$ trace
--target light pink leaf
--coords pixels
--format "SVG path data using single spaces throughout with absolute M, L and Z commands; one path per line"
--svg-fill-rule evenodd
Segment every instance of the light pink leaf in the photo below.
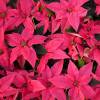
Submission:
M 79 16 L 82 17 L 86 16 L 87 12 L 87 10 L 81 7 L 79 8 L 80 10 L 78 12 Z
M 30 32 L 31 31 L 27 28 L 25 28 L 22 33 L 21 35 L 23 40 L 27 41 L 32 38 L 33 34 L 34 33 Z
M 41 59 L 37 69 L 37 70 L 40 74 L 45 68 L 48 61 L 48 55 L 44 55 Z
M 92 98 L 95 94 L 95 93 L 91 87 L 87 85 L 85 85 L 81 87 L 81 90 L 86 98 Z
M 31 46 L 34 44 L 41 44 L 45 42 L 43 41 L 47 38 L 45 36 L 39 35 L 35 35 L 31 38 L 33 39 L 29 39 L 31 40 L 27 43 Z
M 80 23 L 80 19 L 78 13 L 71 13 L 69 17 L 68 16 L 68 20 L 71 26 L 77 31 Z
M 59 47 L 64 41 L 64 39 L 60 38 L 56 38 L 52 40 L 47 43 L 45 47 L 48 52 L 52 52 L 59 48 Z
M 67 71 L 69 75 L 74 77 L 78 77 L 79 73 L 78 69 L 77 68 L 73 62 L 71 61 L 70 60 Z
M 66 96 L 63 89 L 53 88 L 50 90 L 51 93 L 54 97 L 55 98 L 58 100 L 66 100 Z
M 55 33 L 59 28 L 61 23 L 60 20 L 52 20 L 52 33 Z
M 96 11 L 97 15 L 100 15 L 100 6 L 96 6 Z
M 43 33 L 45 34 L 49 28 L 49 19 L 47 18 L 45 18 L 44 23 L 44 28 Z
M 32 85 L 33 91 L 33 92 L 37 92 L 45 89 L 45 87 L 37 80 L 31 80 L 30 83 L 31 87 Z
M 79 7 L 86 3 L 87 2 L 89 1 L 87 0 L 71 0 L 71 2 L 74 6 L 78 6 Z
M 59 88 L 61 88 L 66 89 L 64 88 L 69 88 L 69 85 L 67 83 L 67 78 L 66 77 L 61 75 L 62 76 L 58 75 L 60 76 L 54 76 L 54 77 L 49 79 L 50 82 L 54 85 Z
M 22 69 L 24 67 L 25 61 L 24 57 L 22 55 L 17 58 L 19 59 L 17 59 L 20 66 Z
M 49 90 L 47 89 L 43 91 L 42 92 L 42 100 L 49 100 L 51 98 L 52 98 L 52 97 Z M 52 100 L 53 100 L 54 99 L 52 99 Z
M 53 11 L 55 12 L 60 10 L 61 8 L 60 3 L 54 2 L 56 3 L 51 3 L 47 5 L 47 9 L 48 8 Z
M 10 74 L 6 76 L 2 78 L 1 77 L 0 84 L 0 92 L 4 92 L 5 90 L 9 88 L 15 77 L 15 74 Z
M 53 67 L 51 69 L 54 75 L 59 75 L 61 73 L 63 66 L 63 60 L 61 60 L 59 61 L 53 65 Z
M 54 52 L 50 53 L 49 54 L 48 52 L 49 58 L 56 59 L 62 59 L 69 58 L 69 56 L 63 51 L 59 49 L 55 50 Z
M 24 13 L 28 15 L 29 15 L 30 12 L 32 8 L 33 4 L 33 0 L 19 0 L 20 2 L 19 1 L 21 9 L 23 12 Z
M 0 0 L 0 11 L 6 11 L 7 9 L 6 4 L 7 3 L 3 1 L 5 0 Z
M 35 29 L 34 23 L 33 23 L 31 18 L 27 17 L 24 23 L 25 28 L 27 29 L 26 32 L 27 33 L 28 32 L 29 34 L 33 34 L 34 33 L 34 29 Z M 27 31 L 27 30 L 28 30 L 29 31 Z
M 81 68 L 79 71 L 79 73 L 81 77 L 85 75 L 90 76 L 92 72 L 92 68 L 93 64 L 91 62 L 87 64 L 82 67 Z
M 69 91 L 69 95 L 71 100 L 84 100 L 85 97 L 84 96 L 82 92 L 79 88 L 75 87 L 76 88 L 71 88 Z
M 14 95 L 16 95 L 18 92 L 18 90 L 14 88 L 10 87 L 5 91 L 4 92 L 4 96 L 8 97 Z
M 52 73 L 50 68 L 48 68 L 50 67 L 46 65 L 45 69 L 43 70 L 42 75 L 45 79 L 48 79 L 52 77 Z
M 13 47 L 10 57 L 10 61 L 11 65 L 16 59 L 17 61 L 17 57 L 20 56 L 20 48 L 19 47 L 15 47 L 14 49 Z
M 22 48 L 21 53 L 24 57 L 24 59 L 28 61 L 32 66 L 34 69 L 37 58 L 35 50 L 31 48 L 25 47 L 26 48 Z
M 10 46 L 16 46 L 20 44 L 21 38 L 19 34 L 17 33 L 12 33 L 14 34 L 10 34 L 6 35 L 6 37 L 7 41 Z

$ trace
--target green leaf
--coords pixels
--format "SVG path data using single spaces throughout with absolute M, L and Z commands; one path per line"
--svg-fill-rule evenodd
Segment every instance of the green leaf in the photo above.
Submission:
M 95 34 L 95 39 L 98 41 L 100 41 L 100 32 L 99 34 Z
M 81 58 L 79 58 L 78 61 L 78 66 L 81 67 L 85 64 L 84 60 Z
M 92 79 L 89 84 L 92 86 L 99 85 L 100 83 L 100 81 L 93 79 Z
M 34 48 L 37 54 L 39 55 L 43 55 L 47 53 L 46 49 L 41 45 L 39 44 L 37 45 L 35 45 Z
M 64 31 L 71 33 L 76 31 L 71 27 L 67 29 Z
M 33 32 L 37 35 L 42 35 L 44 28 L 42 25 L 40 28 L 36 28 L 35 32 Z

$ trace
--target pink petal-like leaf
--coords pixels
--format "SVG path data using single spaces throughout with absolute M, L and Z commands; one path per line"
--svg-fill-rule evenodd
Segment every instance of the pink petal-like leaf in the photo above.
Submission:
M 31 64 L 34 69 L 37 58 L 35 50 L 31 48 L 26 47 L 21 50 L 21 54 L 23 55 L 25 60 L 26 60 Z
M 66 77 L 61 75 L 62 76 L 58 75 L 60 76 L 56 76 L 54 77 L 49 79 L 50 82 L 54 85 L 59 88 L 64 88 L 62 89 L 69 88 L 69 85 L 67 83 L 67 78 Z
M 13 47 L 10 57 L 10 61 L 11 65 L 16 59 L 17 61 L 17 57 L 20 56 L 20 48 L 19 47 L 15 47 L 14 49 Z
M 67 69 L 68 74 L 74 77 L 78 77 L 79 73 L 78 69 L 77 68 L 73 62 L 71 61 L 70 60 L 68 67 L 68 71 Z
M 6 39 L 7 39 L 9 45 L 11 46 L 15 46 L 19 45 L 21 38 L 19 34 L 17 33 L 12 33 L 14 34 L 10 34 L 6 35 Z
M 43 41 L 47 38 L 44 36 L 38 35 L 34 35 L 32 38 L 32 40 L 31 38 L 28 44 L 31 46 L 34 44 L 41 44 L 45 42 Z
M 66 100 L 66 96 L 63 89 L 54 88 L 53 87 L 50 91 L 53 96 L 58 100 Z
M 37 92 L 45 89 L 45 87 L 37 80 L 31 80 L 30 83 L 31 87 L 32 85 L 33 91 L 33 92 Z
M 69 58 L 69 56 L 63 51 L 59 49 L 57 49 L 57 50 L 51 53 L 48 53 L 49 57 L 49 58 L 56 59 L 62 59 Z
M 64 39 L 60 38 L 56 38 L 52 40 L 47 43 L 45 47 L 48 52 L 51 52 L 56 50 L 64 41 Z
M 92 98 L 95 94 L 95 93 L 91 87 L 87 85 L 83 86 L 82 85 L 81 89 L 85 97 L 90 98 Z
M 90 76 L 92 72 L 92 68 L 93 64 L 91 62 L 85 65 L 80 69 L 79 73 L 81 77 L 85 75 Z
M 61 60 L 59 61 L 53 65 L 53 67 L 51 69 L 54 75 L 59 75 L 61 73 L 63 66 L 63 60 Z
M 78 13 L 71 13 L 69 17 L 68 16 L 68 20 L 72 27 L 77 31 L 80 23 L 80 19 Z

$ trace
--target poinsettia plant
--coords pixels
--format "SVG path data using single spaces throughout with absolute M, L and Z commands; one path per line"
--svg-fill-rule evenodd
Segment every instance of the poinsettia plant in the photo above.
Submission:
M 100 100 L 100 41 L 100 0 L 0 0 L 0 100 Z

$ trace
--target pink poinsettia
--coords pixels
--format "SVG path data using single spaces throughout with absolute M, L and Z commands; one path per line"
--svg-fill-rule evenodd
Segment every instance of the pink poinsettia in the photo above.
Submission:
M 59 38 L 61 39 L 62 37 L 63 42 L 62 43 L 59 47 L 59 49 L 64 50 L 70 46 L 71 44 L 72 37 L 66 33 L 56 33 L 58 34 L 53 34 L 48 37 L 51 39 L 58 39 L 56 38 L 60 39 Z
M 50 100 L 48 99 L 52 100 L 55 100 L 55 98 L 58 100 L 66 100 L 66 95 L 65 97 L 64 89 L 61 89 L 54 86 L 49 80 L 50 79 L 51 79 L 55 76 L 56 76 L 60 75 L 63 67 L 63 60 L 59 60 L 61 61 L 56 62 L 52 67 L 50 70 L 49 66 L 46 65 L 45 69 L 41 72 L 43 73 L 39 73 L 40 76 L 38 78 L 46 88 L 46 89 L 41 92 L 42 98 L 42 100 Z
M 35 65 L 35 63 L 37 59 L 36 53 L 34 49 L 33 50 L 32 45 L 39 44 L 43 43 L 45 39 L 45 37 L 44 36 L 36 35 L 32 35 L 34 34 L 30 32 L 30 29 L 25 28 L 22 33 L 21 35 L 17 33 L 9 34 L 6 36 L 8 43 L 10 46 L 14 47 L 12 50 L 10 58 L 11 65 L 16 59 L 17 61 L 17 57 L 21 56 L 21 54 L 24 58 L 24 59 L 28 61 L 32 66 L 33 68 Z
M 49 8 L 55 12 L 56 14 L 56 18 L 59 19 L 67 18 L 68 21 L 73 28 L 77 31 L 80 23 L 80 18 L 85 16 L 87 12 L 87 10 L 82 7 L 83 4 L 87 2 L 87 0 L 83 0 L 79 1 L 80 0 L 76 1 L 78 0 L 69 0 L 71 1 L 64 0 L 60 0 L 60 3 L 55 2 L 57 3 L 52 3 L 48 4 L 48 8 Z
M 54 84 L 54 85 L 60 88 L 65 88 L 69 89 L 68 95 L 69 94 L 71 100 L 77 100 L 75 99 L 80 100 L 84 100 L 86 98 L 90 98 L 94 96 L 95 92 L 93 90 L 88 84 L 89 83 L 91 79 L 92 69 L 92 64 L 90 63 L 84 66 L 78 71 L 78 70 L 75 65 L 71 62 L 70 62 L 68 67 L 67 74 L 64 76 L 60 76 L 60 75 L 55 77 L 49 80 Z
M 82 51 L 83 48 L 79 45 L 82 43 L 81 38 L 79 35 L 80 34 L 74 33 L 69 33 L 67 32 L 63 34 L 58 33 L 60 34 L 54 34 L 50 35 L 50 37 L 51 39 L 56 38 L 63 38 L 64 39 L 64 43 L 63 41 L 62 46 L 61 44 L 59 48 L 63 50 L 67 50 L 65 49 L 67 48 L 69 52 L 68 53 L 72 58 L 77 60 L 78 56 L 80 55 L 82 58 L 83 54 L 83 49 Z M 77 49 L 78 49 L 78 50 L 77 51 Z
M 6 28 L 4 29 L 9 29 L 7 30 L 12 29 L 13 29 L 15 25 L 13 24 L 16 22 L 18 18 L 16 15 L 17 11 L 17 9 L 13 9 L 9 7 L 5 6 L 7 5 L 7 1 L 5 0 L 0 0 L 0 27 L 3 26 Z
M 25 100 L 23 99 L 27 100 L 25 99 L 30 99 L 41 96 L 39 95 L 40 93 L 39 94 L 40 91 L 45 89 L 45 88 L 39 80 L 34 79 L 35 75 L 34 77 L 34 72 L 28 72 L 24 70 L 17 70 L 14 72 L 9 72 L 7 73 L 11 73 L 9 74 L 14 76 L 14 78 L 12 82 L 13 85 L 11 86 L 15 86 L 13 87 L 17 88 L 17 93 L 16 91 L 17 94 L 16 99 L 19 93 L 22 93 L 22 99 Z
M 91 20 L 86 23 L 88 24 L 83 24 L 83 27 L 81 28 L 79 33 L 82 37 L 87 43 L 91 48 L 86 48 L 85 47 L 84 52 L 86 56 L 91 58 L 97 61 L 99 65 L 99 61 L 100 57 L 98 56 L 99 54 L 100 49 L 99 51 L 100 41 L 97 39 L 99 38 L 100 28 L 99 21 L 95 21 Z
M 94 89 L 96 93 L 96 95 L 90 100 L 99 100 L 100 98 L 100 94 L 99 96 L 100 92 L 100 86 L 98 87 L 95 89 Z
M 69 58 L 69 57 L 61 48 L 61 47 L 65 40 L 62 38 L 55 38 L 53 39 L 49 41 L 48 40 L 48 44 L 47 42 L 45 46 L 47 52 L 41 59 L 38 67 L 38 71 L 41 72 L 45 69 L 45 65 L 46 65 L 49 59 L 62 59 Z
M 50 27 L 51 24 L 49 23 L 51 23 L 49 19 L 52 18 L 53 14 L 53 12 L 47 8 L 47 4 L 43 1 L 45 0 L 40 0 L 40 2 L 39 0 L 35 9 L 35 13 L 32 14 L 36 17 L 35 18 L 40 22 L 35 26 L 38 28 L 42 26 L 44 26 L 43 34 L 44 32 L 44 34 L 48 31 L 46 30 L 50 30 L 51 25 Z
M 26 100 L 27 99 L 33 99 L 41 97 L 40 96 L 40 92 L 44 90 L 45 88 L 45 87 L 39 80 L 35 79 L 35 75 L 34 77 L 33 72 L 29 73 L 25 72 L 23 73 L 22 71 L 22 76 L 25 80 L 25 85 L 26 83 L 25 87 L 23 84 L 23 87 L 21 89 L 22 94 L 22 98 Z M 19 78 L 20 79 L 20 75 Z M 33 79 L 32 80 L 32 78 L 33 78 Z M 21 81 L 22 80 L 20 80 L 20 81 Z
M 55 18 L 55 16 L 53 16 L 51 22 L 51 32 L 54 33 L 60 28 L 61 24 L 61 20 Z
M 19 99 L 24 100 L 64 100 L 68 99 L 73 100 L 100 100 L 100 55 L 100 23 L 99 19 L 100 11 L 100 0 L 55 0 L 51 2 L 51 0 L 48 1 L 44 0 L 0 0 L 0 100 L 15 100 Z M 37 33 L 41 31 L 44 34 Z M 91 3 L 93 6 L 92 8 Z M 42 35 L 35 35 L 40 34 Z
M 92 59 L 95 60 L 98 64 L 99 66 L 100 64 L 99 60 L 100 62 L 100 55 L 99 57 L 100 51 L 98 47 L 100 46 L 93 48 L 85 48 L 84 51 L 84 56 L 89 58 L 87 60 L 91 59 L 90 60 Z
M 33 9 L 35 5 L 35 2 L 32 0 L 18 0 L 17 3 L 17 10 L 16 14 L 17 18 L 17 22 L 14 24 L 17 26 L 21 24 L 22 22 L 23 24 L 28 17 L 31 21 L 32 23 L 33 14 L 34 10 Z M 20 12 L 21 12 L 21 13 L 20 14 Z
M 0 79 L 0 99 L 2 100 L 4 96 L 5 97 L 9 97 L 12 96 L 10 95 L 15 96 L 18 90 L 12 87 L 11 88 L 11 84 L 12 84 L 15 77 L 15 74 L 6 74 L 8 75 Z M 3 83 L 3 84 L 2 85 L 2 83 Z
M 87 42 L 89 46 L 95 46 L 95 44 L 98 45 L 96 44 L 100 44 L 99 41 L 98 42 L 95 38 L 95 34 L 99 34 L 100 32 L 100 26 L 99 21 L 95 21 L 91 20 L 86 24 L 82 24 L 82 28 L 80 29 L 79 33 Z

